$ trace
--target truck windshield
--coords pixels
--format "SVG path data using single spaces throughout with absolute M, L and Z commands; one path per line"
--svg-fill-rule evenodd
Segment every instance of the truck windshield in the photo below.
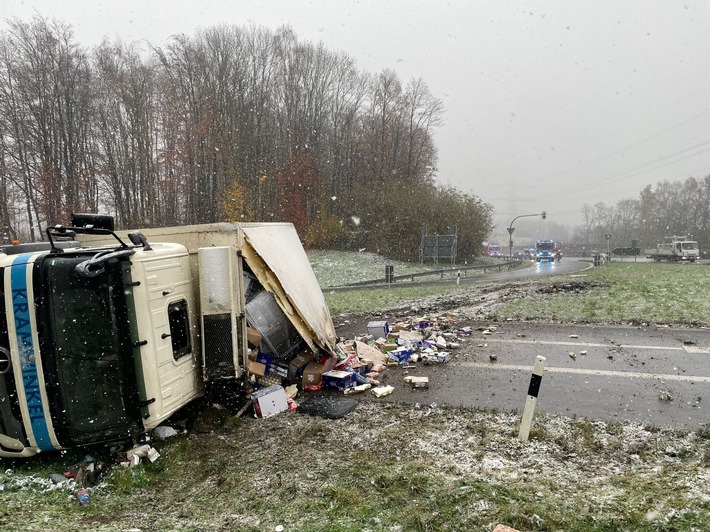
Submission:
M 115 265 L 104 273 L 95 277 L 81 277 L 75 271 L 75 267 L 88 256 L 47 256 L 35 274 L 41 276 L 41 281 L 34 286 L 43 286 L 45 305 L 40 305 L 41 311 L 38 317 L 42 359 L 48 390 L 53 390 L 58 403 L 53 405 L 53 416 L 64 420 L 58 428 L 72 444 L 78 444 L 110 440 L 140 431 L 140 412 L 138 402 L 129 317 L 122 278 L 121 263 Z
M 552 251 L 554 246 L 555 245 L 551 242 L 541 242 L 537 243 L 537 250 L 540 251 Z

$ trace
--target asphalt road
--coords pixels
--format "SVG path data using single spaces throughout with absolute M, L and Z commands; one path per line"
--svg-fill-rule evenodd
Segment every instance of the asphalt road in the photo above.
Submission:
M 390 366 L 382 375 L 382 383 L 391 385 L 396 389 L 391 395 L 381 398 L 364 392 L 362 400 L 392 401 L 428 407 L 433 404 L 522 412 L 525 405 L 533 365 L 537 356 L 545 357 L 545 368 L 538 396 L 536 411 L 607 420 L 631 420 L 654 425 L 667 425 L 694 429 L 710 421 L 710 372 L 707 361 L 710 356 L 710 331 L 695 329 L 530 324 L 509 322 L 496 325 L 496 331 L 488 336 L 477 330 L 462 343 L 461 348 L 451 351 L 454 357 L 450 362 L 437 365 L 416 365 L 412 368 Z M 429 377 L 429 389 L 414 389 L 403 380 L 408 375 Z
M 475 329 L 452 354 L 451 362 L 435 365 L 415 365 L 407 369 L 392 365 L 382 374 L 382 384 L 390 384 L 396 389 L 391 395 L 379 398 L 368 392 L 355 396 L 362 400 L 391 401 L 410 404 L 414 407 L 429 408 L 433 405 L 452 405 L 521 413 L 525 405 L 533 365 L 538 356 L 545 357 L 545 369 L 538 396 L 536 411 L 607 420 L 631 420 L 649 424 L 695 429 L 710 422 L 710 329 L 536 324 L 512 322 L 496 324 L 496 331 L 488 335 L 477 329 L 489 323 L 458 323 L 471 326 Z M 589 263 L 565 259 L 553 265 L 536 266 L 502 274 L 506 280 L 513 275 L 546 275 L 553 271 L 571 273 L 588 267 Z M 407 375 L 429 377 L 428 389 L 415 389 L 404 382 Z
M 559 262 L 546 262 L 538 263 L 531 261 L 523 261 L 524 266 L 517 269 L 495 273 L 488 273 L 483 276 L 486 280 L 496 281 L 517 280 L 533 278 L 538 278 L 543 276 L 567 275 L 576 273 L 593 267 L 591 262 L 577 259 L 563 259 Z M 471 281 L 481 280 L 481 276 L 470 279 Z

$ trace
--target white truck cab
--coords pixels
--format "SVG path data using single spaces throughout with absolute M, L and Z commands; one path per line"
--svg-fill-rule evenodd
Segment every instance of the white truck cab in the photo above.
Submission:
M 257 292 L 267 292 L 278 313 L 297 334 L 288 342 L 274 346 L 275 357 L 295 356 L 294 346 L 302 344 L 319 353 L 333 353 L 336 337 L 328 307 L 292 224 L 214 224 L 114 233 L 112 221 L 100 216 L 78 215 L 71 228 L 58 227 L 48 231 L 49 242 L 4 249 L 0 256 L 0 457 L 23 457 L 64 448 L 135 437 L 155 428 L 178 410 L 203 394 L 206 386 L 217 380 L 240 380 L 246 376 L 248 300 L 245 291 L 245 272 L 255 279 Z M 60 242 L 59 237 L 78 237 L 80 241 Z

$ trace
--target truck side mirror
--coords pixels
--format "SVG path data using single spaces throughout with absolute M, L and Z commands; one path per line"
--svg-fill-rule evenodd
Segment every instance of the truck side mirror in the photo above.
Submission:
M 142 233 L 138 232 L 130 232 L 127 236 L 133 245 L 138 246 L 143 246 L 144 250 L 148 251 L 152 250 L 146 238 Z

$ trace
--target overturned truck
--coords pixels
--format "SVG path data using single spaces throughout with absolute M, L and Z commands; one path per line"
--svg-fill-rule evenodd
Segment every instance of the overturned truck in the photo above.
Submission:
M 333 353 L 337 336 L 325 300 L 292 223 L 225 223 L 115 232 L 112 217 L 84 214 L 72 216 L 72 226 L 47 229 L 48 242 L 3 247 L 0 261 L 0 457 L 28 457 L 41 452 L 137 437 L 155 428 L 181 408 L 200 397 L 214 384 L 234 383 L 236 391 L 247 375 L 250 331 L 257 330 L 262 349 L 272 353 L 276 359 L 287 360 L 304 348 L 324 357 Z

